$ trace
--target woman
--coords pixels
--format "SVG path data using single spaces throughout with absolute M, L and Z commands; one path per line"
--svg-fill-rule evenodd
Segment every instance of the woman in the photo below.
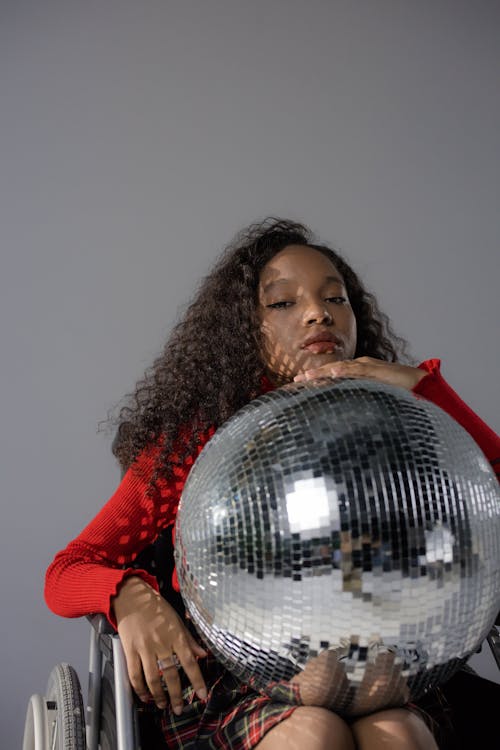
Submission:
M 159 595 L 157 579 L 133 564 L 138 554 L 175 522 L 178 501 L 193 461 L 217 428 L 247 402 L 262 393 L 286 383 L 320 376 L 369 378 L 408 389 L 438 404 L 465 427 L 492 462 L 499 459 L 499 437 L 461 401 L 440 375 L 438 359 L 419 364 L 403 362 L 405 342 L 393 334 L 388 320 L 348 263 L 331 248 L 314 243 L 308 228 L 295 222 L 270 218 L 241 232 L 227 248 L 210 274 L 205 278 L 182 320 L 176 325 L 164 349 L 120 411 L 114 451 L 125 473 L 113 497 L 75 540 L 58 553 L 47 571 L 45 592 L 48 606 L 61 616 L 74 617 L 102 611 L 120 633 L 132 686 L 142 701 L 155 701 L 167 748 L 217 748 L 273 750 L 282 747 L 313 750 L 396 749 L 432 750 L 438 746 L 421 714 L 411 705 L 383 710 L 349 721 L 324 708 L 321 697 L 307 687 L 307 668 L 288 684 L 276 685 L 266 696 L 236 682 L 202 647 L 193 631 L 168 600 L 179 590 L 175 570 L 166 599 Z M 173 666 L 180 661 L 181 673 Z

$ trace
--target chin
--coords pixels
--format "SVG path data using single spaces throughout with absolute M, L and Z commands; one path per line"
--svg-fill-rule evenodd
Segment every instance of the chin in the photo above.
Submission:
M 330 363 L 334 363 L 342 360 L 346 358 L 343 351 L 339 351 L 328 353 L 314 354 L 310 356 L 300 368 L 299 372 L 303 372 L 308 369 L 314 369 Z

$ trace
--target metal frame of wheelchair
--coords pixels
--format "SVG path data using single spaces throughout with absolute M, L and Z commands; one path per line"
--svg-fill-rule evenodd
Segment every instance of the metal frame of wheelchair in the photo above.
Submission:
M 33 694 L 29 701 L 26 716 L 22 750 L 108 750 L 141 750 L 141 741 L 136 707 L 132 689 L 129 682 L 124 652 L 118 635 L 112 628 L 103 615 L 94 615 L 88 618 L 91 624 L 87 707 L 84 711 L 80 681 L 74 668 L 66 663 L 57 664 L 50 673 L 45 694 Z
M 29 701 L 26 716 L 22 750 L 143 750 L 139 715 L 144 711 L 143 706 L 133 692 L 129 681 L 123 649 L 118 635 L 103 614 L 94 614 L 86 618 L 91 623 L 87 706 L 84 710 L 80 681 L 74 668 L 66 663 L 57 664 L 50 673 L 45 694 L 33 694 Z M 183 609 L 182 596 L 169 588 L 174 566 L 173 547 L 170 527 L 160 534 L 154 543 L 146 547 L 128 567 L 144 568 L 157 577 L 160 593 L 181 613 Z M 155 750 L 149 738 L 148 745 L 144 750 Z M 164 573 L 160 578 L 157 574 L 159 569 Z

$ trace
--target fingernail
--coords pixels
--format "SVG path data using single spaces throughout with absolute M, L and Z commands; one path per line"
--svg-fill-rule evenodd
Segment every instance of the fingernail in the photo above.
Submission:
M 196 692 L 198 696 L 201 700 L 206 700 L 208 695 L 207 690 L 204 688 L 202 688 L 196 691 Z
M 173 709 L 174 713 L 178 716 L 182 714 L 183 712 L 183 705 L 181 704 L 177 704 L 173 706 Z
M 167 704 L 165 701 L 161 701 L 157 703 L 158 708 L 162 709 L 162 710 L 166 708 Z

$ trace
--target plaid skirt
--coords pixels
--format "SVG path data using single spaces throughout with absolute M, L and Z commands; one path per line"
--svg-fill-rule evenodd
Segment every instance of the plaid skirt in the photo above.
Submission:
M 166 747 L 178 750 L 252 750 L 268 731 L 281 721 L 289 717 L 301 703 L 298 688 L 287 683 L 270 684 L 265 692 L 258 692 L 249 685 L 241 683 L 210 654 L 198 661 L 209 691 L 205 701 L 199 699 L 181 669 L 180 674 L 183 685 L 184 711 L 179 717 L 168 708 L 158 714 L 159 723 Z
M 200 667 L 209 690 L 207 699 L 203 702 L 196 695 L 183 671 L 179 673 L 183 682 L 184 711 L 179 717 L 168 707 L 163 712 L 151 705 L 148 711 L 153 714 L 157 734 L 154 741 L 148 735 L 147 750 L 161 747 L 173 750 L 252 750 L 275 725 L 289 717 L 298 706 L 302 705 L 298 686 L 285 682 L 271 683 L 265 691 L 257 691 L 248 684 L 243 684 L 238 680 L 211 655 L 199 660 Z M 443 694 L 438 689 L 431 694 L 422 705 L 408 703 L 406 708 L 418 714 L 425 722 L 443 750 L 455 747 L 445 739 L 450 728 L 448 704 Z M 347 724 L 355 720 L 347 718 Z

